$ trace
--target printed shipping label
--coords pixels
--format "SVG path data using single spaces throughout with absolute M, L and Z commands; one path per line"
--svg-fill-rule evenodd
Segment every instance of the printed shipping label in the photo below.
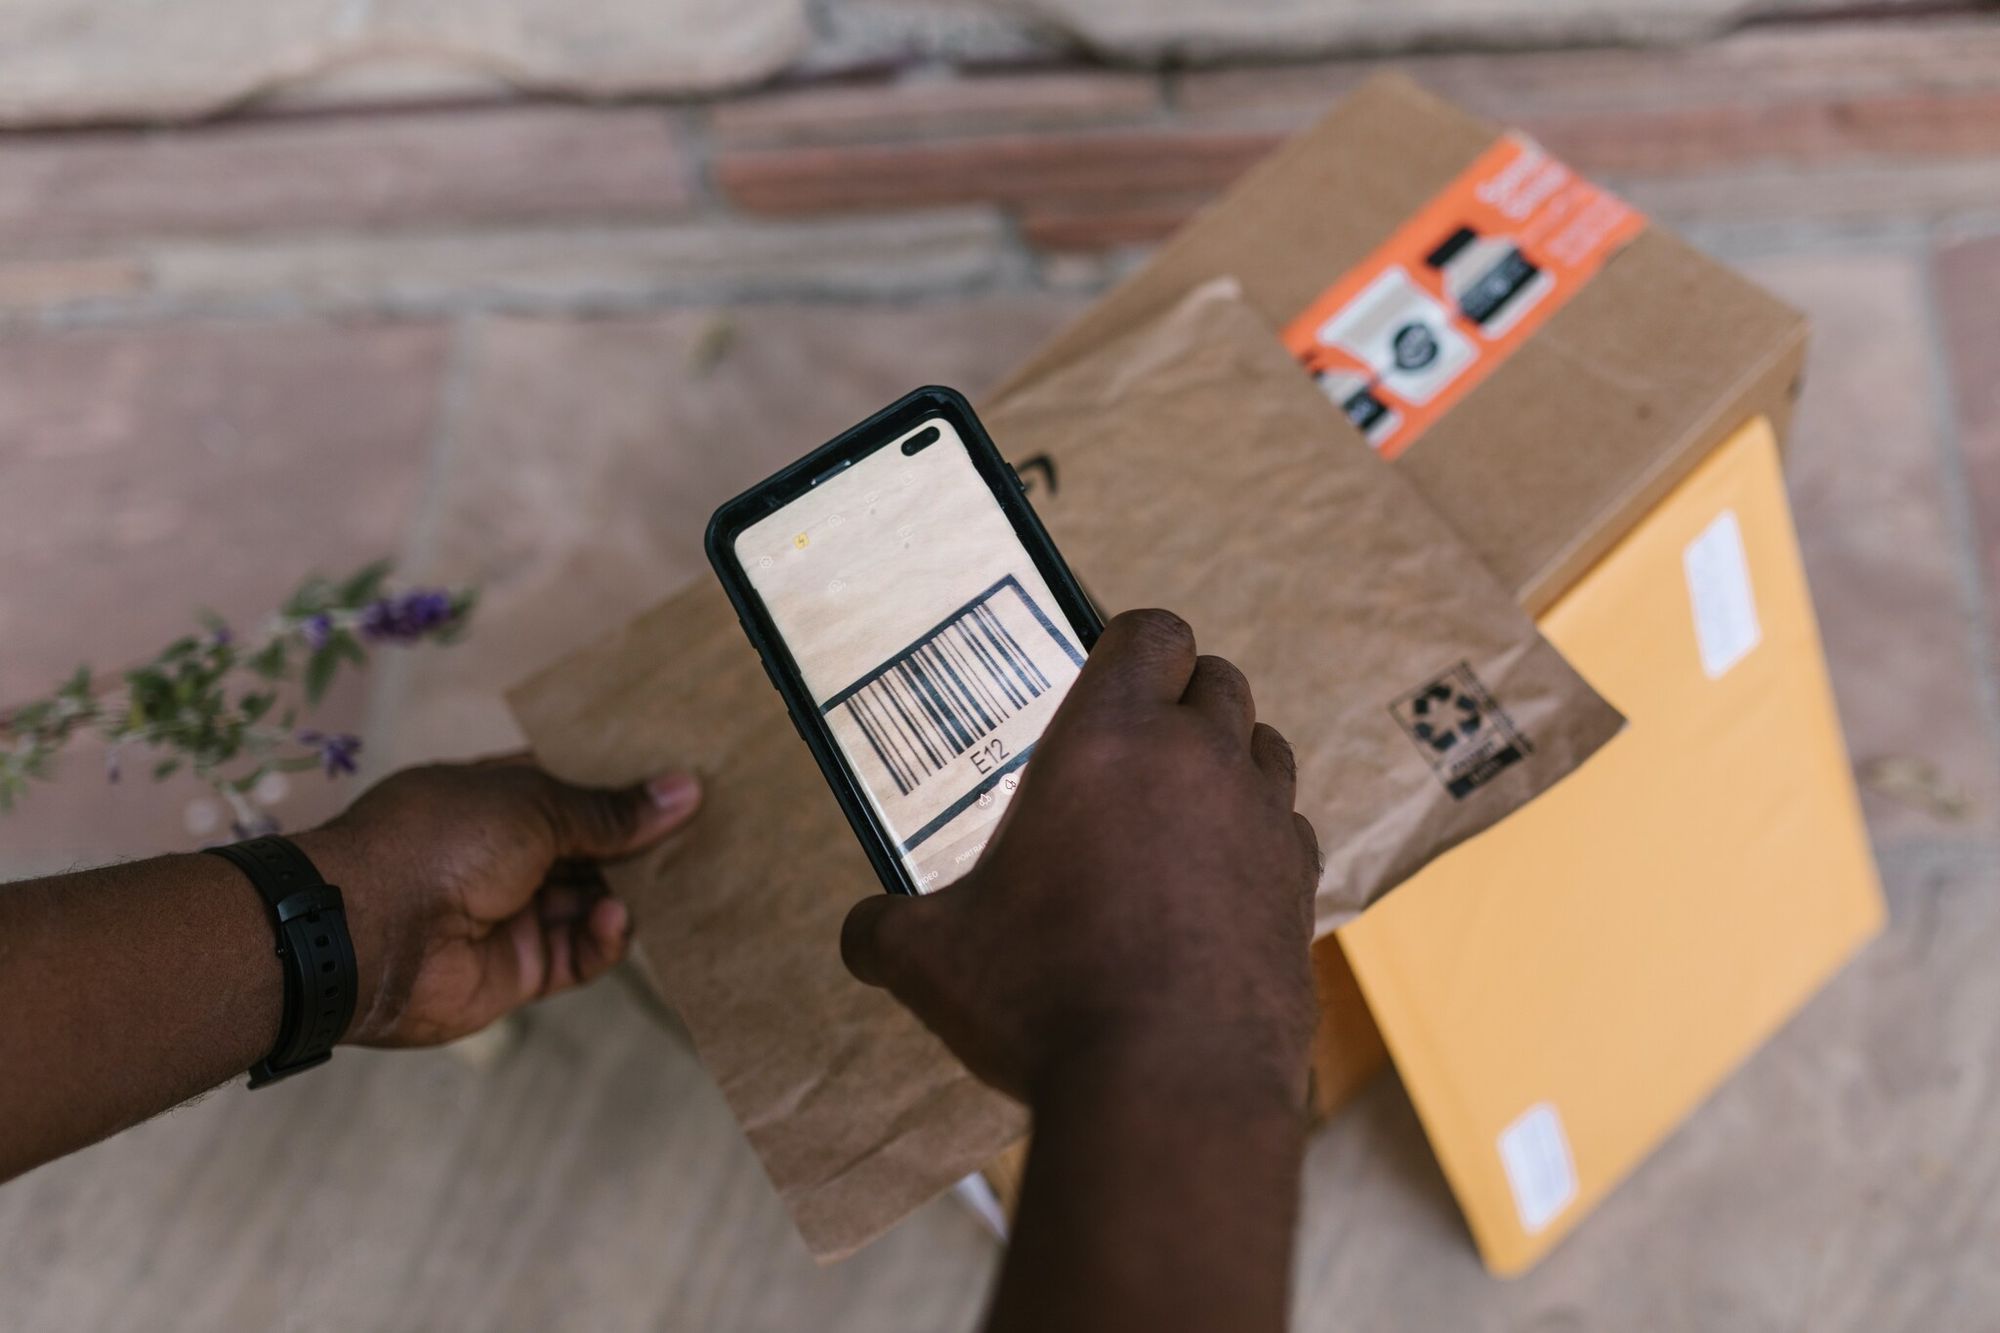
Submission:
M 1370 256 L 1308 306 L 1281 334 L 1288 348 L 1385 458 L 1393 458 L 1496 368 L 1646 224 L 1643 214 L 1579 177 L 1524 136 L 1508 135 L 1498 140 Z
M 1502 1131 L 1498 1139 L 1498 1149 L 1523 1228 L 1531 1235 L 1540 1232 L 1576 1198 L 1577 1178 L 1565 1131 L 1555 1107 L 1548 1103 L 1533 1104 Z
M 1713 680 L 1722 677 L 1761 642 L 1761 628 L 1738 518 L 1733 510 L 1724 510 L 1684 549 L 1684 569 L 1690 597 L 1697 645 L 1705 673 Z

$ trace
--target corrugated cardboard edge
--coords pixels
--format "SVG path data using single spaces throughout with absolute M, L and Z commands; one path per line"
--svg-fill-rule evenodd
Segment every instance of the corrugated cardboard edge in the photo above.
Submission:
M 1673 448 L 1660 456 L 1654 465 L 1616 494 L 1615 508 L 1634 517 L 1624 525 L 1601 524 L 1581 534 L 1528 577 L 1518 590 L 1519 603 L 1534 617 L 1546 611 L 1707 458 L 1749 420 L 1762 416 L 1773 431 L 1781 449 L 1804 377 L 1811 325 L 1804 314 L 1719 264 L 1715 267 L 1782 313 L 1783 325 L 1765 354 L 1748 365 Z M 1698 254 L 1682 240 L 1658 227 L 1648 227 L 1647 237 L 1654 243 L 1666 243 L 1691 254 Z

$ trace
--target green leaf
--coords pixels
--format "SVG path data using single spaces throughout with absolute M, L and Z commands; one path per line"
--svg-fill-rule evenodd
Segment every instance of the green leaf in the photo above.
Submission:
M 332 582 L 320 576 L 313 576 L 305 580 L 283 605 L 282 612 L 285 616 L 296 619 L 302 619 L 326 610 L 333 605 L 337 590 Z
M 434 643 L 447 646 L 456 643 L 463 638 L 468 628 L 471 615 L 477 605 L 479 597 L 477 588 L 468 587 L 454 592 L 451 601 L 452 615 L 450 620 L 433 638 Z
M 91 669 L 88 665 L 80 665 L 57 691 L 58 696 L 67 698 L 79 702 L 88 702 L 92 696 L 93 680 Z
M 339 585 L 336 594 L 338 604 L 345 608 L 354 609 L 374 600 L 380 595 L 383 584 L 393 569 L 394 563 L 392 559 L 381 559 L 366 565 Z
M 312 655 L 308 660 L 303 673 L 303 684 L 308 703 L 314 705 L 319 703 L 330 685 L 338 668 L 339 656 L 330 644 L 326 648 Z
M 182 760 L 177 757 L 162 759 L 152 767 L 152 776 L 155 781 L 163 780 L 171 776 L 181 768 Z
M 249 659 L 246 665 L 256 674 L 268 680 L 276 681 L 284 678 L 288 668 L 286 638 L 279 637 L 273 639 Z
M 52 718 L 54 711 L 53 702 L 40 700 L 15 709 L 8 721 L 9 729 L 19 734 L 31 733 L 45 726 Z
M 339 659 L 353 662 L 358 665 L 366 664 L 366 652 L 357 636 L 352 632 L 344 628 L 333 631 L 329 638 L 327 650 Z
M 254 723 L 262 718 L 276 702 L 276 693 L 271 691 L 249 693 L 242 696 L 239 702 L 239 708 L 245 722 Z

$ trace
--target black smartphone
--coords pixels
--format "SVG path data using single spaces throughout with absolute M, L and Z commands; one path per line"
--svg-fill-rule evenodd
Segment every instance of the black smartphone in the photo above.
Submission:
M 904 894 L 935 891 L 968 872 L 994 830 L 1036 742 L 1097 638 L 1102 621 L 1035 516 L 1020 479 L 995 448 L 964 397 L 949 388 L 918 389 L 719 508 L 706 531 L 709 557 L 773 683 L 887 888 Z

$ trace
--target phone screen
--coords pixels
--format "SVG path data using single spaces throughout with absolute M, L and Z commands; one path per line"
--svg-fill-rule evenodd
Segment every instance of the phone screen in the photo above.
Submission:
M 1077 637 L 950 421 L 938 416 L 818 481 L 811 490 L 741 531 L 733 543 L 737 561 L 783 639 L 832 736 L 922 893 L 943 887 L 971 869 L 1019 782 L 1021 768 L 1085 659 Z

